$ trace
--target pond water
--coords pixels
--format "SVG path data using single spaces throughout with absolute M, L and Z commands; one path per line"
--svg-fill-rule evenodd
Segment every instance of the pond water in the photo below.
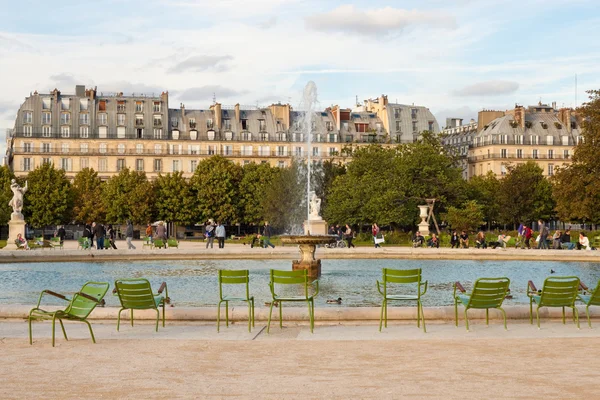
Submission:
M 215 306 L 218 300 L 217 269 L 250 269 L 250 290 L 258 306 L 271 299 L 268 283 L 270 269 L 291 270 L 291 262 L 287 260 L 188 260 L 182 261 L 145 261 L 0 264 L 0 304 L 36 304 L 40 291 L 48 289 L 67 294 L 75 292 L 87 281 L 109 281 L 113 289 L 115 279 L 141 277 L 149 279 L 156 291 L 163 280 L 167 282 L 170 296 L 177 307 Z M 342 306 L 380 306 L 380 297 L 376 287 L 376 280 L 381 278 L 381 268 L 423 268 L 423 278 L 429 281 L 429 288 L 423 300 L 425 306 L 453 305 L 452 293 L 454 281 L 459 280 L 468 291 L 477 278 L 506 276 L 511 279 L 512 299 L 506 301 L 505 305 L 529 303 L 526 294 L 527 281 L 532 280 L 540 289 L 545 278 L 551 275 L 551 269 L 558 276 L 576 275 L 589 286 L 595 286 L 600 276 L 600 263 L 508 261 L 422 260 L 322 260 L 322 275 L 320 279 L 320 293 L 316 300 L 316 306 L 337 307 L 326 303 L 327 299 L 343 298 Z M 117 298 L 108 294 L 106 299 L 109 306 L 118 306 Z M 60 300 L 55 302 L 48 296 L 48 304 L 61 304 Z M 236 284 L 226 289 L 235 289 Z

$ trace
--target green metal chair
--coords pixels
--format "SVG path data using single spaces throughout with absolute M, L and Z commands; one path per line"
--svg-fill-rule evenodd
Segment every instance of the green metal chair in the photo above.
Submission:
M 162 324 L 165 328 L 165 304 L 171 303 L 168 294 L 168 290 L 166 282 L 162 283 L 156 294 L 152 293 L 151 284 L 147 279 L 141 278 L 134 278 L 132 279 L 120 279 L 115 281 L 115 287 L 112 293 L 118 296 L 122 308 L 119 310 L 117 324 L 117 331 L 119 331 L 120 325 L 120 316 L 122 311 L 129 309 L 130 313 L 131 326 L 134 326 L 134 315 L 133 310 L 141 310 L 154 309 L 157 315 L 156 322 L 156 332 L 158 330 L 160 315 L 159 307 L 162 307 Z M 164 296 L 161 294 L 165 292 Z
M 173 248 L 178 248 L 178 241 L 176 239 L 170 238 L 171 239 L 167 239 L 167 244 L 168 248 L 175 247 Z
M 486 325 L 489 325 L 489 309 L 494 308 L 500 310 L 503 314 L 505 330 L 507 329 L 506 318 L 506 314 L 502 307 L 503 302 L 509 292 L 510 279 L 504 277 L 498 278 L 480 278 L 475 281 L 472 292 L 468 294 L 460 282 L 455 282 L 454 287 L 455 324 L 458 328 L 458 307 L 459 301 L 465 308 L 465 319 L 467 332 L 469 329 L 469 323 L 467 313 L 469 309 L 486 309 Z M 458 289 L 461 293 L 457 294 Z
M 166 248 L 165 243 L 163 239 L 155 239 L 153 245 L 154 248 Z
M 578 299 L 582 301 L 586 306 L 586 314 L 588 322 L 589 327 L 591 328 L 591 321 L 589 311 L 589 307 L 592 305 L 596 306 L 600 306 L 600 280 L 597 284 L 596 288 L 590 291 L 588 287 L 582 282 L 580 282 L 581 288 L 586 292 L 578 294 Z
M 253 326 L 255 326 L 254 321 L 254 297 L 249 294 L 249 270 L 218 270 L 219 290 L 219 297 L 217 319 L 217 330 L 220 331 L 220 320 L 221 304 L 224 303 L 226 308 L 225 313 L 226 325 L 228 328 L 229 324 L 228 305 L 230 301 L 242 301 L 248 303 L 248 329 L 250 333 Z M 245 297 L 237 296 L 223 295 L 223 285 L 231 285 L 234 284 L 245 284 Z
M 80 237 L 78 240 L 78 249 L 87 250 L 85 249 L 90 249 L 90 240 L 86 237 Z
M 417 301 L 417 326 L 420 327 L 421 320 L 423 324 L 423 331 L 426 332 L 426 329 L 421 298 L 427 291 L 428 281 L 421 282 L 421 269 L 402 270 L 383 268 L 382 273 L 382 282 L 377 281 L 377 287 L 379 292 L 383 297 L 380 319 L 379 331 L 381 332 L 383 320 L 385 323 L 385 327 L 387 328 L 388 315 L 387 308 L 389 301 Z M 389 284 L 416 284 L 415 291 L 416 294 L 389 294 L 387 290 L 394 286 Z
M 59 248 L 62 249 L 63 247 L 63 243 L 61 242 L 59 237 L 52 237 L 50 240 L 50 244 L 53 249 Z
M 88 282 L 83 285 L 80 291 L 76 293 L 70 298 L 61 294 L 48 290 L 42 291 L 36 307 L 31 310 L 28 317 L 29 335 L 30 344 L 32 344 L 32 326 L 31 324 L 33 320 L 52 320 L 52 346 L 55 347 L 55 321 L 58 319 L 60 323 L 64 337 L 68 340 L 67 335 L 62 320 L 69 320 L 87 323 L 93 343 L 96 343 L 92 328 L 87 319 L 90 314 L 97 305 L 104 305 L 104 297 L 109 287 L 109 283 L 105 282 Z M 42 299 L 45 294 L 54 296 L 70 303 L 64 310 L 50 311 L 46 311 L 40 308 Z
M 143 248 L 148 247 L 151 249 L 152 249 L 153 245 L 152 238 L 148 236 L 143 239 Z
M 309 314 L 311 334 L 314 330 L 314 298 L 318 295 L 319 289 L 319 284 L 317 279 L 310 283 L 307 270 L 286 271 L 270 269 L 270 280 L 269 284 L 272 296 L 272 300 L 270 306 L 268 321 L 267 333 L 270 333 L 270 324 L 272 315 L 272 311 L 274 304 L 278 303 L 279 307 L 279 316 L 280 328 L 283 328 L 282 319 L 282 314 L 283 302 L 307 302 Z M 281 296 L 276 293 L 276 285 L 298 285 L 300 290 L 304 291 L 304 295 L 294 296 Z M 313 283 L 315 284 L 314 293 L 309 296 L 309 288 Z
M 530 299 L 530 323 L 533 324 L 533 303 L 537 303 L 536 313 L 538 329 L 540 328 L 539 311 L 540 307 L 562 307 L 562 316 L 563 324 L 565 324 L 565 307 L 570 307 L 573 311 L 573 318 L 579 329 L 579 318 L 577 309 L 575 303 L 580 285 L 580 278 L 573 276 L 567 276 L 563 277 L 558 276 L 545 278 L 543 289 L 538 291 L 531 279 L 528 283 L 527 294 Z
M 103 241 L 104 250 L 105 249 L 109 249 L 111 248 L 110 239 L 107 237 L 105 237 Z

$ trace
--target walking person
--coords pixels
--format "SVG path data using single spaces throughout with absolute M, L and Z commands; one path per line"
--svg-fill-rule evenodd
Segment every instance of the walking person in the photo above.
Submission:
M 97 224 L 94 222 L 92 225 L 95 238 L 96 238 L 97 250 L 103 250 L 104 248 L 104 240 L 105 234 L 103 225 L 99 223 Z
M 128 248 L 129 250 L 133 249 L 134 250 L 137 248 L 132 244 L 133 234 L 133 226 L 132 222 L 128 219 L 126 222 L 127 226 L 126 227 L 126 240 Z
M 215 227 L 212 219 L 209 219 L 206 226 L 205 231 L 205 236 L 207 239 L 207 241 L 206 248 L 208 248 L 210 244 L 210 248 L 213 248 L 215 233 Z
M 107 232 L 106 233 L 111 247 L 116 250 L 117 248 L 115 244 L 116 234 L 113 228 L 112 224 L 109 224 L 107 228 Z
M 539 227 L 539 239 L 537 248 L 540 249 L 548 249 L 547 238 L 549 231 L 547 225 L 541 220 L 538 221 Z
M 157 226 L 156 231 L 156 237 L 157 239 L 161 239 L 166 242 L 167 238 L 167 235 L 166 226 L 165 226 L 163 221 L 160 221 Z
M 150 243 L 153 243 L 153 233 L 152 226 L 149 222 L 147 225 L 147 227 L 145 233 L 147 238 L 150 238 Z
M 55 234 L 55 237 L 59 237 L 60 241 L 60 244 L 63 245 L 66 234 L 66 232 L 63 225 L 61 225 L 57 227 L 57 230 Z
M 380 229 L 376 223 L 373 223 L 372 228 L 372 234 L 375 246 L 375 248 L 381 247 L 377 241 L 378 236 L 380 231 Z
M 353 232 L 349 225 L 347 224 L 345 225 L 346 229 L 344 235 L 344 236 L 348 243 L 348 247 L 351 248 L 349 247 L 355 248 L 355 246 L 352 242 L 353 238 Z
M 520 224 L 517 231 L 518 235 L 515 244 L 515 249 L 519 248 L 518 247 L 523 245 L 524 237 L 523 232 L 524 234 L 524 226 L 521 222 Z
M 270 226 L 268 221 L 266 221 L 264 226 L 263 229 L 263 236 L 262 234 L 263 242 L 263 247 L 266 248 L 271 245 L 272 249 L 276 247 L 270 242 L 270 238 L 272 234 L 271 226 Z
M 523 234 L 525 237 L 524 246 L 528 247 L 527 248 L 527 249 L 531 249 L 530 241 L 532 237 L 533 233 L 532 229 L 530 227 L 526 226 L 525 225 Z M 523 249 L 523 244 L 522 247 Z
M 226 232 L 225 228 L 222 223 L 218 220 L 217 225 L 215 232 L 218 242 L 218 248 L 222 249 L 223 247 L 224 249 L 224 244 L 226 236 Z
M 88 244 L 88 248 L 92 248 L 94 247 L 93 240 L 93 235 L 94 237 L 92 225 L 89 221 L 85 226 L 84 228 L 83 237 L 86 238 L 87 244 Z

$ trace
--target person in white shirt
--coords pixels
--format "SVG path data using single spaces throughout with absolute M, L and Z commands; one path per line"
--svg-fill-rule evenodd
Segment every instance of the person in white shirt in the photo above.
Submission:
M 577 249 L 580 250 L 583 248 L 584 248 L 587 250 L 591 250 L 591 248 L 589 244 L 589 239 L 585 236 L 586 235 L 582 232 L 579 237 L 579 241 L 577 244 Z

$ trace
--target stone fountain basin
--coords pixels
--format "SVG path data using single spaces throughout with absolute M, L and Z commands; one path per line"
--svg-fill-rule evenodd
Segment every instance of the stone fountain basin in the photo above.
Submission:
M 281 242 L 287 244 L 310 245 L 327 244 L 336 242 L 338 236 L 332 235 L 289 235 L 287 236 L 280 236 Z

